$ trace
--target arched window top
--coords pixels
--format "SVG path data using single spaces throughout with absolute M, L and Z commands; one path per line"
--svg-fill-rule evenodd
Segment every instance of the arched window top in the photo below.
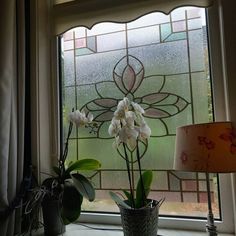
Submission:
M 171 12 L 175 8 L 183 6 L 189 6 L 208 7 L 212 5 L 215 0 L 168 0 L 170 1 L 162 0 L 118 0 L 114 1 L 108 0 L 90 0 L 86 1 L 76 0 L 71 1 L 65 0 L 55 0 L 55 4 L 53 8 L 55 29 L 54 33 L 58 35 L 74 27 L 79 26 L 83 26 L 89 28 L 96 24 L 100 22 L 118 22 L 120 23 L 129 22 L 140 17 L 145 14 L 158 11 L 167 14 Z

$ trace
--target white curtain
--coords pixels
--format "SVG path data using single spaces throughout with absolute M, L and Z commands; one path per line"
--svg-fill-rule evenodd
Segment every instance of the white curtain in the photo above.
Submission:
M 19 189 L 23 176 L 23 167 L 24 121 L 24 38 L 24 24 L 21 23 L 24 22 L 24 0 L 2 0 L 0 8 L 1 21 L 0 22 L 0 94 L 0 106 L 1 110 L 0 115 L 0 211 L 3 212 L 13 201 Z M 0 236 L 10 236 L 19 233 L 21 220 L 20 213 L 20 209 L 11 212 L 9 216 L 1 217 L 0 220 Z

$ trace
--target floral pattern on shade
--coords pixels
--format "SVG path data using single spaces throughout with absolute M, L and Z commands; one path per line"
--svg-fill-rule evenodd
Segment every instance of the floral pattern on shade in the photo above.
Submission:
M 181 154 L 180 158 L 183 165 L 185 165 L 186 164 L 188 160 L 188 156 L 186 152 L 183 151 Z
M 200 145 L 204 145 L 208 150 L 213 149 L 214 149 L 215 145 L 215 143 L 206 137 L 202 136 L 198 136 L 198 142 Z
M 143 82 L 148 78 L 158 76 L 156 75 L 150 75 L 147 77 L 145 77 L 145 72 L 144 67 L 141 61 L 137 58 L 131 55 L 127 55 L 120 59 L 114 67 L 112 75 L 113 75 L 113 80 L 108 83 L 104 82 L 107 90 L 115 89 L 119 91 L 117 94 L 121 94 L 123 97 L 106 97 L 100 92 L 98 88 L 100 83 L 95 84 L 97 94 L 98 98 L 90 101 L 82 106 L 81 109 L 84 109 L 87 113 L 91 111 L 94 115 L 94 120 L 98 125 L 97 133 L 97 137 L 101 137 L 100 131 L 106 127 L 105 123 L 109 122 L 112 118 L 115 110 L 118 103 L 124 96 L 129 98 L 132 102 L 138 103 L 144 108 L 145 112 L 144 117 L 152 119 L 160 119 L 166 129 L 168 128 L 163 122 L 162 118 L 166 118 L 171 117 L 179 113 L 185 109 L 190 103 L 180 96 L 176 94 L 165 92 L 162 91 L 165 85 L 165 79 L 163 79 L 159 89 L 157 92 L 152 92 L 145 90 L 145 92 L 142 91 L 142 96 L 140 96 L 140 89 Z M 108 137 L 102 137 L 105 138 L 110 138 Z
M 234 129 L 227 129 L 227 132 L 226 133 L 222 133 L 219 137 L 223 140 L 230 143 L 230 151 L 232 154 L 236 154 L 236 133 Z

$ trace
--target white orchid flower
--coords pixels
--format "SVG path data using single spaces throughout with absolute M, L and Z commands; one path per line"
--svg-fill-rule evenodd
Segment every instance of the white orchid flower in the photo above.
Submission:
M 143 115 L 145 112 L 143 108 L 138 104 L 134 102 L 130 103 L 129 99 L 125 97 L 124 99 L 119 102 L 117 106 L 117 110 L 114 112 L 114 116 L 109 127 L 108 132 L 110 136 L 115 136 L 115 140 L 112 147 L 118 148 L 121 143 L 126 143 L 131 150 L 137 147 L 137 139 L 144 140 L 149 138 L 151 134 L 151 130 L 145 121 Z
M 75 110 L 77 111 L 72 112 L 68 115 L 69 121 L 70 121 L 76 124 L 77 127 L 82 127 L 89 123 L 91 123 L 93 119 L 93 116 L 90 112 L 86 117 L 86 114 L 84 110 L 83 110 L 80 112 L 79 110 Z
M 108 129 L 108 132 L 110 136 L 114 136 L 118 135 L 119 131 L 120 131 L 121 127 L 120 121 L 114 118 L 113 118 L 110 125 Z

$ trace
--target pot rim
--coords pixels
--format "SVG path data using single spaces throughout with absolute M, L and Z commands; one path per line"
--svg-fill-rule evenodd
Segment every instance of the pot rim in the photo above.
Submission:
M 130 210 L 137 211 L 141 211 L 147 209 L 152 209 L 158 207 L 160 207 L 164 200 L 164 199 L 159 200 L 151 199 L 147 199 L 148 203 L 146 206 L 139 208 L 127 208 L 119 204 L 117 204 L 119 208 Z M 127 203 L 129 201 L 127 200 L 122 201 Z

